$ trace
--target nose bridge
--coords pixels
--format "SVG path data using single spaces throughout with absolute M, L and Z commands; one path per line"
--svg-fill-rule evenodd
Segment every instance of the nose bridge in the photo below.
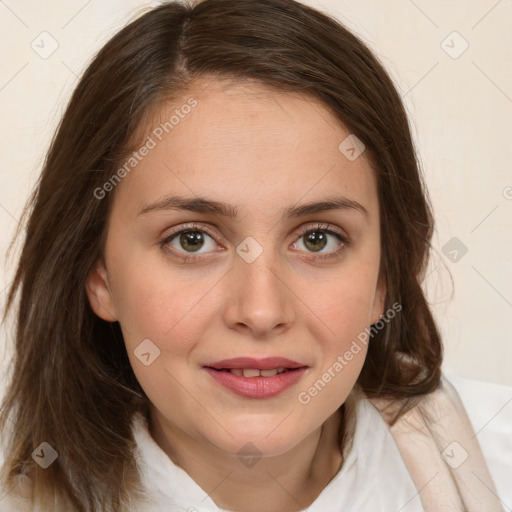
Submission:
M 234 260 L 234 271 L 231 277 L 230 293 L 231 299 L 227 312 L 228 321 L 239 326 L 243 324 L 259 335 L 263 335 L 267 332 L 279 326 L 283 327 L 291 322 L 293 314 L 293 308 L 291 302 L 292 296 L 287 288 L 284 277 L 279 275 L 279 271 L 282 267 L 278 252 L 272 245 L 269 238 L 262 244 L 252 237 L 248 237 L 238 245 L 236 250 L 237 254 Z

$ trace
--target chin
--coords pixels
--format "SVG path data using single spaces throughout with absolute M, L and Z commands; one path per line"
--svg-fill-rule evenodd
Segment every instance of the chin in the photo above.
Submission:
M 226 430 L 222 428 L 213 435 L 203 434 L 216 448 L 240 457 L 249 456 L 263 456 L 268 457 L 277 456 L 287 452 L 293 448 L 298 444 L 307 436 L 308 432 L 294 430 L 290 430 L 290 425 L 280 425 L 284 417 L 281 417 L 277 420 L 273 421 L 271 427 L 258 425 L 247 426 L 247 428 L 242 428 L 235 423 L 223 425 Z

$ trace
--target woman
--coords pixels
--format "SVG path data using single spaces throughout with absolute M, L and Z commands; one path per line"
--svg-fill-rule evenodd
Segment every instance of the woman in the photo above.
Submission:
M 461 402 L 441 373 L 442 343 L 421 287 L 433 226 L 403 106 L 390 78 L 366 46 L 336 21 L 292 0 L 206 0 L 190 5 L 170 3 L 148 12 L 115 35 L 99 52 L 79 82 L 52 143 L 29 210 L 26 239 L 7 304 L 10 308 L 19 292 L 14 375 L 4 401 L 1 426 L 7 441 L 3 478 L 8 510 L 237 510 L 468 510 L 501 510 L 493 484 Z M 459 462 L 465 451 L 468 460 L 454 468 L 447 461 L 452 451 Z M 482 484 L 467 484 L 475 472 Z

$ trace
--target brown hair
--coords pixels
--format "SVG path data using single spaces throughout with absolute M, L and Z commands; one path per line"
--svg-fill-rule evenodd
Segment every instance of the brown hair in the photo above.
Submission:
M 132 371 L 118 324 L 105 322 L 92 313 L 85 290 L 86 275 L 101 256 L 112 193 L 99 201 L 92 192 L 112 177 L 122 156 L 129 154 L 135 133 L 155 107 L 184 91 L 196 77 L 208 76 L 238 80 L 252 79 L 278 90 L 306 93 L 326 104 L 343 124 L 363 142 L 377 177 L 382 239 L 381 274 L 387 286 L 385 310 L 398 302 L 403 310 L 372 337 L 358 384 L 369 397 L 390 397 L 410 406 L 414 397 L 434 391 L 439 384 L 442 353 L 440 337 L 421 287 L 429 252 L 433 221 L 402 102 L 386 71 L 365 44 L 333 18 L 292 0 L 206 0 L 192 4 L 168 3 L 147 12 L 117 33 L 97 54 L 79 82 L 50 146 L 39 182 L 25 210 L 26 236 L 4 316 L 4 322 L 18 297 L 13 374 L 3 404 L 0 426 L 10 436 L 3 476 L 6 486 L 12 486 L 20 473 L 30 477 L 33 499 L 55 511 L 54 503 L 67 503 L 67 510 L 88 511 L 118 510 L 138 489 L 138 476 L 132 453 L 131 419 L 135 411 L 145 411 L 147 400 Z M 43 440 L 56 447 L 60 457 L 45 471 L 32 460 L 31 453 Z

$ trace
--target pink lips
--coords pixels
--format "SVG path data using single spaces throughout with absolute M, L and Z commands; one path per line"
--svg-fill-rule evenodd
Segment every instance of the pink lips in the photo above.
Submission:
M 211 375 L 213 379 L 224 387 L 241 396 L 249 398 L 269 398 L 277 395 L 297 382 L 304 373 L 308 367 L 305 365 L 289 359 L 280 357 L 270 357 L 259 359 L 248 357 L 241 357 L 218 361 L 204 366 L 203 368 Z M 268 376 L 254 376 L 248 377 L 241 375 L 236 375 L 226 370 L 235 369 L 239 369 L 272 370 L 284 367 L 285 371 L 276 375 Z
M 289 359 L 280 357 L 268 357 L 260 359 L 248 357 L 241 357 L 237 358 L 227 359 L 208 364 L 206 366 L 218 369 L 226 369 L 249 368 L 259 369 L 261 370 L 278 368 L 282 367 L 287 368 L 295 368 L 304 367 L 305 365 Z

